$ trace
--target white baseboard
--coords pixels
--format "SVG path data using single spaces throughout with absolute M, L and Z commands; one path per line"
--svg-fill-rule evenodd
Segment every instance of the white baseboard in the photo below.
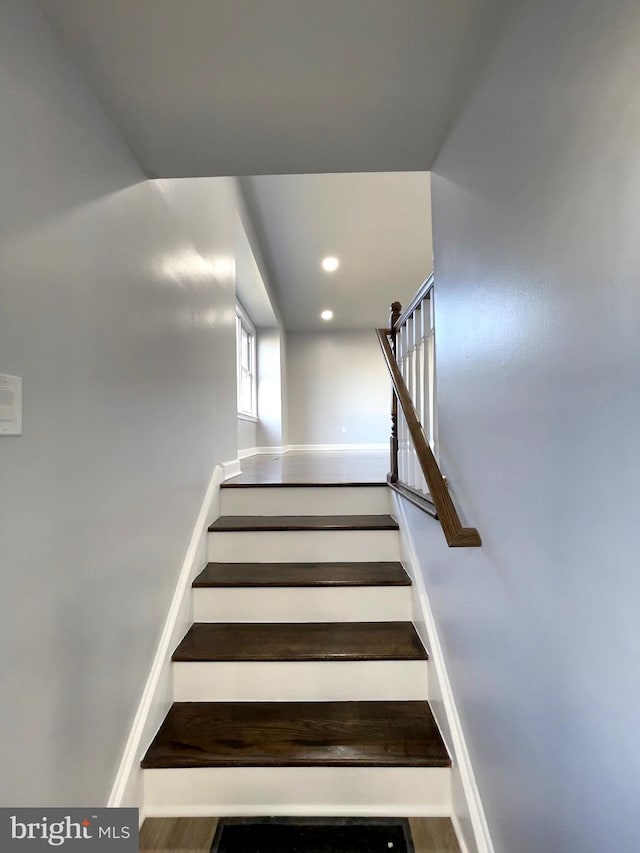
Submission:
M 242 473 L 240 463 L 240 457 L 236 458 L 236 459 L 221 463 L 221 466 L 223 470 L 223 478 L 225 481 L 236 476 L 238 476 Z
M 442 732 L 453 761 L 452 776 L 452 821 L 462 853 L 494 853 L 493 846 L 469 754 L 442 650 L 435 620 L 422 574 L 419 570 L 419 562 L 414 542 L 409 532 L 403 500 L 393 494 L 394 515 L 400 527 L 401 546 L 404 564 L 413 582 L 414 603 L 420 616 L 414 622 L 423 642 L 430 652 L 430 685 L 435 685 L 430 690 L 431 696 L 436 693 L 439 701 L 433 705 L 434 714 Z M 445 720 L 439 719 L 438 705 L 444 713 Z
M 241 462 L 244 459 L 248 458 L 257 454 L 258 448 L 252 447 L 253 448 L 238 449 L 238 457 Z
M 239 450 L 238 455 L 239 459 L 242 460 L 257 455 L 281 455 L 285 453 L 289 450 L 288 446 L 263 446 L 259 447 L 246 448 L 242 450 Z
M 292 452 L 333 452 L 346 451 L 359 452 L 388 451 L 389 447 L 388 441 L 384 443 L 334 444 L 317 444 L 289 445 L 288 450 Z
M 144 819 L 143 804 L 141 759 L 171 705 L 172 694 L 171 653 L 188 629 L 192 621 L 191 581 L 207 562 L 207 531 L 209 524 L 219 516 L 219 499 L 220 485 L 227 476 L 226 470 L 233 470 L 234 463 L 225 463 L 215 467 L 201 506 L 151 667 L 114 782 L 108 801 L 108 807 L 137 807 L 141 808 L 140 819 Z
M 454 831 L 461 853 L 472 853 L 472 849 L 468 845 L 465 831 L 464 831 L 462 823 L 454 810 L 450 816 Z M 478 848 L 477 843 L 473 848 L 473 852 Z

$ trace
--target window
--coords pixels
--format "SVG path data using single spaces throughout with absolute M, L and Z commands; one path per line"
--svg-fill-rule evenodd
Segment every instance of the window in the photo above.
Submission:
M 238 415 L 253 418 L 257 418 L 256 369 L 256 336 L 255 329 L 248 316 L 241 306 L 237 303 L 236 316 L 237 375 L 237 387 Z

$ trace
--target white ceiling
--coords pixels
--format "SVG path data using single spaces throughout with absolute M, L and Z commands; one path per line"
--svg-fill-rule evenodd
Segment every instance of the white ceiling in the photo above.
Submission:
M 424 170 L 430 167 L 484 53 L 487 38 L 507 0 L 40 0 L 41 6 L 69 46 L 149 177 L 162 177 L 405 170 Z
M 429 174 L 424 172 L 402 173 L 258 176 L 243 179 L 241 183 L 286 328 L 293 330 L 372 328 L 387 325 L 390 301 L 399 300 L 405 305 L 432 270 L 432 251 Z M 328 274 L 321 267 L 322 258 L 329 255 L 337 256 L 341 264 L 336 272 Z M 320 320 L 320 311 L 332 309 L 335 317 L 330 323 Z
M 255 176 L 244 180 L 244 191 L 283 320 L 288 329 L 369 328 L 387 323 L 389 301 L 407 302 L 432 268 L 430 205 L 427 173 L 486 51 L 488 40 L 509 0 L 40 0 L 41 6 L 69 48 L 149 177 Z M 239 237 L 238 259 L 247 304 L 261 326 L 274 322 L 246 241 Z M 331 277 L 319 268 L 325 254 L 337 254 L 342 264 Z M 318 319 L 321 309 L 331 308 L 336 316 L 329 326 Z

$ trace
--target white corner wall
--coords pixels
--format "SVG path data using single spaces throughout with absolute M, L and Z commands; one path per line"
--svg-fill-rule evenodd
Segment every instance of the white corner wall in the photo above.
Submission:
M 29 0 L 8 0 L 0 5 L 0 372 L 24 377 L 24 435 L 0 440 L 0 562 L 1 566 L 0 631 L 1 806 L 105 804 L 147 675 L 185 553 L 214 465 L 236 457 L 234 330 L 235 283 L 227 262 L 234 250 L 235 185 L 232 180 L 148 182 L 96 100 L 75 69 L 34 3 Z
M 640 5 L 634 0 L 540 0 L 513 5 L 511 17 L 434 167 L 432 177 L 440 439 L 443 466 L 466 522 L 477 526 L 484 540 L 482 549 L 447 549 L 437 526 L 412 506 L 407 509 L 496 853 L 602 853 L 609 850 L 634 851 L 640 848 L 637 797 L 640 775 L 638 666 L 640 578 L 636 532 L 640 510 L 640 288 L 637 281 L 640 268 L 640 88 L 638 84 Z
M 388 446 L 390 427 L 390 387 L 385 365 L 374 329 L 365 331 L 289 332 L 286 338 L 286 360 L 287 368 L 289 445 L 367 445 L 378 444 Z

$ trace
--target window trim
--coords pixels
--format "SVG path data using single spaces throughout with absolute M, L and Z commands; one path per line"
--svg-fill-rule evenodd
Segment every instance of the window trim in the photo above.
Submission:
M 236 300 L 236 376 L 237 398 L 237 414 L 239 418 L 247 420 L 257 421 L 257 361 L 256 328 L 249 316 L 240 303 Z M 241 408 L 242 370 L 242 331 L 246 332 L 249 342 L 249 358 L 250 364 L 248 374 L 251 380 L 251 411 Z

